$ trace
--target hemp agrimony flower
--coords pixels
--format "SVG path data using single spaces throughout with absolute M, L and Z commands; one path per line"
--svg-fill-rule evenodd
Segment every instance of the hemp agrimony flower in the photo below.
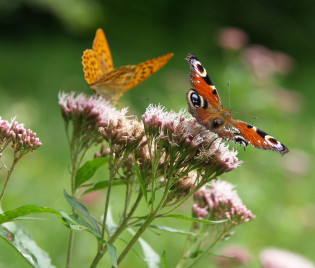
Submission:
M 315 264 L 301 255 L 286 250 L 274 248 L 268 248 L 264 250 L 263 250 L 260 255 L 260 260 L 263 268 L 283 268 L 281 267 L 290 268 L 299 268 L 297 267 L 306 268 L 314 268 Z
M 151 157 L 162 159 L 164 164 L 173 168 L 175 173 L 183 174 L 180 176 L 186 176 L 191 171 L 195 169 L 200 169 L 199 172 L 204 174 L 204 177 L 211 177 L 211 174 L 220 174 L 235 169 L 240 163 L 236 157 L 237 152 L 228 150 L 228 146 L 223 144 L 221 139 L 214 133 L 207 130 L 202 126 L 197 123 L 196 119 L 191 117 L 188 113 L 181 111 L 178 114 L 173 111 L 168 112 L 162 105 L 156 106 L 150 105 L 142 117 L 147 138 L 147 141 Z
M 13 148 L 13 160 L 10 167 L 8 169 L 5 164 L 4 166 L 7 170 L 6 178 L 0 194 L 0 202 L 1 202 L 12 173 L 17 163 L 21 158 L 23 156 L 30 152 L 35 150 L 39 148 L 43 143 L 36 137 L 36 133 L 29 129 L 24 129 L 24 124 L 20 124 L 13 119 L 10 124 L 7 120 L 2 120 L 0 116 L 0 156 L 2 159 L 2 152 L 9 146 Z
M 59 104 L 61 108 L 62 115 L 65 122 L 67 133 L 69 136 L 68 131 L 69 123 L 72 122 L 73 129 L 72 130 L 72 138 L 75 139 L 82 148 L 88 147 L 92 144 L 101 142 L 101 137 L 98 131 L 99 127 L 103 127 L 108 125 L 110 119 L 114 120 L 127 112 L 127 108 L 120 111 L 113 107 L 110 103 L 99 96 L 94 95 L 92 96 L 88 96 L 82 93 L 76 96 L 74 92 L 68 94 L 60 91 L 59 96 Z
M 234 185 L 219 179 L 209 184 L 207 184 L 194 193 L 193 215 L 195 218 L 214 222 L 210 224 L 198 222 L 193 223 L 192 230 L 198 233 L 201 237 L 190 237 L 187 241 L 190 245 L 190 247 L 185 246 L 183 255 L 177 267 L 182 267 L 182 264 L 191 259 L 190 267 L 194 267 L 197 261 L 204 256 L 220 241 L 231 235 L 231 229 L 242 223 L 252 220 L 255 216 L 244 205 L 234 189 Z
M 193 212 L 194 216 L 200 219 L 206 218 L 210 220 L 222 220 L 227 219 L 227 224 L 231 227 L 238 225 L 242 223 L 247 222 L 255 218 L 251 211 L 243 204 L 237 193 L 234 189 L 235 186 L 225 181 L 218 180 L 211 183 L 208 189 L 207 185 L 195 193 L 194 198 L 195 202 L 193 206 Z
M 252 257 L 250 253 L 247 249 L 237 245 L 230 245 L 219 251 L 220 256 L 217 257 L 216 260 L 218 267 L 226 268 L 239 267 L 246 265 L 251 261 Z
M 19 153 L 20 155 L 25 154 L 30 151 L 36 150 L 38 148 L 42 145 L 41 141 L 36 137 L 36 133 L 29 129 L 26 130 L 24 127 L 24 124 L 20 124 L 13 120 L 10 124 L 7 120 L 2 120 L 0 116 L 0 153 L 9 145 L 14 149 L 14 154 Z

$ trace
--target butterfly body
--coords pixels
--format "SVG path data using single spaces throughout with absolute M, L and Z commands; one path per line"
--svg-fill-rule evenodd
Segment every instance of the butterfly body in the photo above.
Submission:
M 85 79 L 94 92 L 114 102 L 118 100 L 123 94 L 125 92 L 141 83 L 161 68 L 172 58 L 173 54 L 171 53 L 152 59 L 146 61 L 137 65 L 127 65 L 114 69 L 112 57 L 105 35 L 102 29 L 98 29 L 94 40 L 92 49 L 88 49 L 84 51 L 82 58 L 83 69 L 85 74 Z
M 191 71 L 190 80 L 193 88 L 189 90 L 186 95 L 189 111 L 197 120 L 200 124 L 204 126 L 209 130 L 216 133 L 224 139 L 231 140 L 244 146 L 247 146 L 249 142 L 255 147 L 261 149 L 267 149 L 277 151 L 282 155 L 289 152 L 288 148 L 280 142 L 270 135 L 254 126 L 233 118 L 233 115 L 231 110 L 223 108 L 217 89 L 207 73 L 206 69 L 202 65 L 198 59 L 191 53 L 186 58 L 186 59 L 190 65 Z

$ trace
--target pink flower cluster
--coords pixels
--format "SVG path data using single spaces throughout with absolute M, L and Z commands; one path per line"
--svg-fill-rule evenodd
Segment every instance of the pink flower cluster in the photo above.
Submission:
M 5 149 L 7 145 L 11 144 L 15 151 L 16 152 L 24 153 L 35 150 L 42 145 L 41 141 L 36 137 L 36 133 L 29 129 L 26 130 L 24 127 L 24 124 L 20 124 L 13 120 L 10 124 L 8 121 L 0 119 L 0 137 L 1 153 Z
M 264 250 L 263 250 L 260 255 L 260 260 L 263 268 L 315 268 L 315 264 L 311 262 L 311 261 L 300 255 L 299 254 L 284 250 L 275 248 L 268 248 Z
M 226 268 L 239 267 L 242 265 L 246 265 L 251 261 L 252 257 L 249 251 L 245 248 L 241 247 L 237 245 L 231 245 L 218 252 L 221 255 L 225 255 L 223 256 L 217 257 L 216 260 L 217 263 L 220 268 Z
M 269 50 L 269 49 L 261 45 L 252 45 L 245 49 L 242 57 L 245 63 L 254 73 L 257 77 L 263 79 L 269 77 L 275 73 L 279 73 L 285 75 L 291 72 L 294 66 L 294 62 L 292 58 L 288 55 L 282 52 Z
M 180 156 L 184 156 L 191 161 L 199 161 L 205 166 L 212 166 L 221 171 L 226 172 L 235 169 L 240 163 L 236 157 L 237 152 L 229 150 L 228 148 L 216 134 L 207 130 L 202 126 L 197 123 L 197 121 L 184 111 L 177 113 L 173 111 L 168 112 L 162 105 L 156 106 L 150 105 L 143 116 L 143 121 L 146 133 L 154 137 L 160 142 L 162 147 L 171 147 L 181 153 Z
M 249 38 L 246 32 L 238 28 L 234 27 L 226 27 L 220 29 L 217 34 L 217 38 L 219 45 L 223 48 L 231 50 L 238 50 L 242 48 L 248 43 L 249 39 Z
M 230 223 L 234 226 L 251 220 L 256 217 L 252 213 L 242 202 L 237 193 L 234 189 L 234 185 L 231 184 L 225 181 L 217 180 L 209 185 L 209 188 L 205 187 L 202 188 L 195 193 L 194 198 L 195 202 L 193 206 L 193 215 L 197 218 L 202 219 L 206 218 L 212 220 L 221 220 L 228 219 Z
M 70 121 L 79 121 L 85 124 L 88 129 L 91 128 L 98 130 L 99 127 L 107 125 L 110 118 L 117 121 L 119 117 L 126 114 L 127 110 L 126 108 L 121 111 L 119 111 L 111 105 L 109 101 L 107 101 L 100 96 L 95 95 L 89 96 L 82 93 L 76 96 L 75 92 L 68 93 L 60 92 L 58 98 L 59 96 L 59 105 L 60 105 L 63 117 L 66 123 Z

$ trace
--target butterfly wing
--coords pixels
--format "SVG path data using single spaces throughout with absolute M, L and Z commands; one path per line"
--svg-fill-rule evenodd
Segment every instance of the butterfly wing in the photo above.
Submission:
M 136 86 L 148 78 L 156 72 L 166 64 L 172 57 L 174 53 L 170 53 L 153 59 L 148 60 L 138 65 L 131 65 L 123 66 L 119 68 L 115 69 L 108 73 L 107 73 L 90 85 L 96 93 L 112 100 L 116 100 L 120 98 L 123 93 Z
M 278 151 L 282 156 L 290 151 L 286 146 L 276 139 L 270 135 L 256 127 L 246 123 L 239 120 L 231 120 L 231 127 L 230 131 L 233 137 L 233 141 L 241 144 L 245 146 L 249 143 L 255 147 L 260 149 Z
M 110 72 L 104 75 L 98 80 L 90 85 L 90 86 L 96 94 L 103 96 L 105 99 L 109 99 L 115 102 L 116 101 L 122 96 L 124 91 L 125 85 L 130 83 L 129 82 L 133 79 L 132 78 L 137 66 L 135 65 L 126 65 L 128 66 L 123 66 L 113 70 Z
M 192 87 L 196 90 L 196 92 L 204 98 L 209 104 L 211 106 L 215 109 L 219 110 L 222 107 L 220 98 L 214 84 L 207 73 L 206 69 L 205 69 L 197 58 L 196 56 L 191 53 L 186 57 L 186 59 L 190 66 L 191 71 L 190 75 L 190 79 Z
M 95 36 L 92 49 L 88 49 L 84 51 L 82 58 L 83 69 L 85 74 L 85 79 L 89 85 L 93 83 L 99 79 L 105 74 L 113 70 L 114 69 L 113 64 L 112 58 L 109 46 L 105 35 L 102 29 L 98 29 Z
M 269 134 L 251 125 L 241 121 L 232 119 L 232 111 L 223 108 L 217 91 L 212 81 L 208 75 L 206 70 L 195 56 L 190 53 L 186 58 L 190 65 L 191 73 L 190 78 L 193 88 L 188 91 L 186 96 L 189 108 L 189 112 L 196 118 L 198 122 L 204 126 L 209 130 L 215 132 L 220 137 L 227 140 L 231 140 L 244 146 L 247 146 L 249 142 L 255 147 L 261 149 L 267 149 L 277 151 L 282 155 L 289 152 L 288 148 Z

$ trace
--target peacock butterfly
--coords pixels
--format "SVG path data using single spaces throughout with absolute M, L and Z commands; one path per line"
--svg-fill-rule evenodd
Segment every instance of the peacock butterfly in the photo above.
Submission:
M 255 147 L 260 149 L 277 151 L 282 155 L 283 155 L 289 152 L 288 148 L 279 141 L 270 135 L 254 126 L 239 120 L 233 119 L 232 111 L 228 109 L 224 109 L 221 102 L 217 89 L 199 60 L 191 52 L 186 58 L 190 66 L 191 71 L 190 76 L 191 84 L 193 88 L 189 90 L 186 95 L 189 111 L 197 120 L 200 124 L 204 126 L 209 130 L 216 133 L 220 137 L 227 140 L 231 140 L 235 143 L 239 143 L 245 147 L 250 143 Z

